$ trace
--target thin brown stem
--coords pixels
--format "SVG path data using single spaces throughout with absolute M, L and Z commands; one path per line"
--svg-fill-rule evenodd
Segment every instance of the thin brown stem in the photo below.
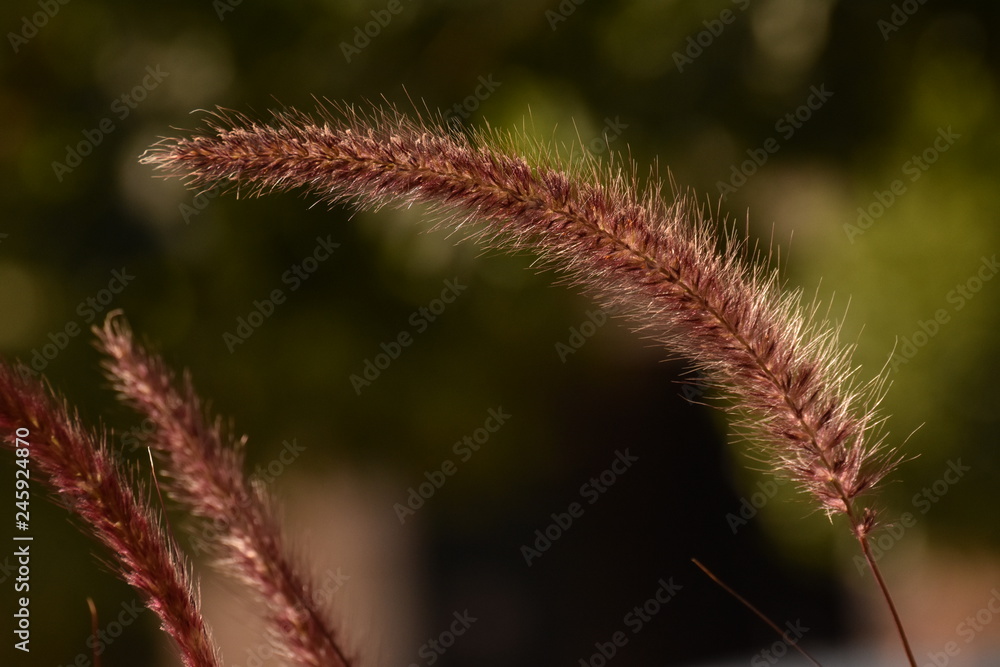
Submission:
M 818 667 L 823 667 L 820 663 L 795 641 L 791 638 L 767 616 L 746 599 L 725 583 L 697 559 L 691 558 L 692 562 L 699 568 L 714 582 L 747 608 L 777 633 L 786 643 L 794 648 L 808 660 Z
M 91 617 L 91 637 L 98 637 L 98 627 L 99 623 L 98 616 L 98 612 L 95 604 L 92 598 L 88 597 L 87 602 Z M 97 644 L 93 648 L 93 667 L 101 667 L 100 655 L 98 652 Z
M 904 648 L 908 660 L 911 667 L 917 667 L 915 657 L 911 649 L 905 630 L 890 593 L 888 587 L 872 554 L 868 540 L 867 535 L 859 535 L 858 539 L 867 562 L 875 578 L 879 588 L 891 612 L 896 629 Z

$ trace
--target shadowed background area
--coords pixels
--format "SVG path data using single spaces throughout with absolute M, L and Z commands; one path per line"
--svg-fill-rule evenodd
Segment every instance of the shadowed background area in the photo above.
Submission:
M 223 0 L 148 5 L 44 1 L 6 3 L 0 11 L 6 51 L 0 63 L 0 159 L 7 186 L 0 191 L 0 352 L 42 371 L 150 479 L 141 421 L 112 401 L 88 329 L 115 308 L 178 369 L 187 368 L 212 407 L 249 435 L 248 468 L 283 498 L 289 534 L 315 571 L 365 665 L 600 665 L 616 631 L 627 638 L 609 664 L 772 664 L 777 637 L 690 564 L 695 556 L 779 622 L 806 626 L 803 642 L 822 659 L 851 644 L 901 663 L 883 611 L 842 522 L 830 523 L 751 455 L 679 363 L 633 334 L 523 255 L 499 255 L 435 230 L 419 207 L 358 213 L 288 194 L 249 199 L 160 180 L 136 158 L 158 137 L 203 126 L 203 110 L 222 106 L 266 120 L 271 107 L 315 108 L 315 98 L 441 113 L 455 129 L 489 126 L 605 157 L 618 151 L 699 193 L 708 210 L 779 250 L 787 282 L 828 305 L 867 380 L 886 366 L 889 439 L 910 458 L 882 489 L 878 504 L 889 527 L 874 542 L 919 657 L 956 643 L 964 665 L 1000 645 L 1000 627 L 988 605 L 1000 582 L 996 504 L 1000 283 L 998 82 L 1000 11 L 990 2 L 664 1 L 412 1 L 257 3 Z M 92 542 L 78 533 L 33 479 L 32 654 L 1 648 L 21 665 L 84 665 L 99 650 L 103 665 L 178 664 L 151 614 L 133 611 L 135 595 L 102 567 Z M 253 629 L 254 606 L 198 561 L 208 615 L 231 665 L 278 665 Z M 0 553 L 0 609 L 15 606 L 13 557 Z M 173 514 L 172 525 L 193 554 L 211 529 L 184 535 L 185 517 Z M 671 587 L 675 595 L 640 623 L 634 609 Z M 1 489 L 13 487 L 13 457 L 3 456 Z M 101 633 L 93 639 L 86 598 L 95 599 Z M 575 501 L 583 511 L 567 528 L 564 514 Z

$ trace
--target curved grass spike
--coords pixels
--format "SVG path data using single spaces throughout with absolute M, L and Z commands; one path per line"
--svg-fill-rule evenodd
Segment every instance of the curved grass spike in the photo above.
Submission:
M 206 129 L 159 141 L 140 158 L 165 174 L 183 177 L 191 187 L 206 188 L 220 184 L 255 195 L 300 188 L 326 202 L 350 201 L 367 208 L 425 202 L 441 214 L 443 227 L 463 228 L 467 222 L 480 222 L 473 233 L 491 247 L 532 250 L 551 265 L 669 349 L 689 359 L 730 402 L 744 429 L 778 472 L 792 479 L 829 515 L 845 515 L 887 602 L 911 665 L 916 665 L 900 620 L 869 548 L 868 537 L 876 521 L 874 509 L 859 502 L 900 460 L 879 435 L 882 419 L 875 412 L 882 381 L 857 382 L 848 349 L 837 341 L 837 329 L 815 316 L 817 307 L 804 307 L 800 292 L 782 293 L 777 272 L 757 265 L 744 245 L 727 234 L 720 245 L 717 231 L 688 193 L 665 202 L 658 181 L 640 188 L 634 166 L 626 170 L 586 157 L 572 165 L 560 165 L 558 156 L 544 150 L 534 164 L 515 152 L 511 138 L 491 130 L 465 136 L 438 123 L 409 118 L 391 108 L 360 112 L 353 108 L 327 104 L 311 115 L 294 110 L 275 111 L 268 125 L 222 109 L 208 116 Z
M 315 583 L 289 554 L 272 501 L 264 489 L 254 487 L 243 472 L 245 439 L 232 437 L 219 418 L 210 418 L 188 375 L 179 380 L 162 359 L 136 343 L 131 330 L 118 311 L 112 311 L 101 329 L 95 328 L 99 349 L 104 353 L 107 376 L 122 402 L 133 407 L 156 427 L 149 445 L 162 462 L 165 487 L 171 497 L 218 532 L 219 537 L 206 545 L 220 571 L 247 585 L 256 595 L 266 618 L 268 632 L 278 653 L 300 667 L 350 667 L 356 663 L 343 650 L 341 634 L 331 626 L 319 601 Z
M 16 368 L 0 362 L 0 430 L 13 434 L 4 441 L 12 450 L 24 446 L 17 439 L 26 440 L 32 467 L 43 474 L 56 499 L 80 518 L 90 531 L 108 550 L 107 562 L 114 573 L 141 594 L 145 605 L 160 618 L 161 628 L 172 638 L 185 667 L 221 667 L 218 651 L 203 618 L 198 593 L 187 560 L 172 538 L 162 527 L 158 513 L 142 495 L 134 490 L 130 476 L 102 438 L 83 426 L 78 417 L 43 381 L 29 377 L 30 371 L 25 367 Z M 96 622 L 96 611 L 91 602 L 91 618 Z

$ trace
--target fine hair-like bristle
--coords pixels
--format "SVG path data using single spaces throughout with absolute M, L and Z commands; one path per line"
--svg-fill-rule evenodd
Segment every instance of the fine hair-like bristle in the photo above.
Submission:
M 273 111 L 273 122 L 265 125 L 224 109 L 210 115 L 207 129 L 156 143 L 141 159 L 168 174 L 185 177 L 192 187 L 226 185 L 258 195 L 274 190 L 302 189 L 328 202 L 348 200 L 366 208 L 422 202 L 439 210 L 444 225 L 461 229 L 468 221 L 485 223 L 474 232 L 492 246 L 508 249 L 528 248 L 667 347 L 692 361 L 731 402 L 753 440 L 765 449 L 776 470 L 798 482 L 827 513 L 846 514 L 857 537 L 864 537 L 874 525 L 874 510 L 855 507 L 855 501 L 892 469 L 897 459 L 876 434 L 881 420 L 874 411 L 879 383 L 857 384 L 848 349 L 837 342 L 836 329 L 812 316 L 798 292 L 780 293 L 776 271 L 757 266 L 730 234 L 720 249 L 719 234 L 688 193 L 665 202 L 658 183 L 640 187 L 632 169 L 606 167 L 587 159 L 572 167 L 561 167 L 551 152 L 536 165 L 504 147 L 509 143 L 497 133 L 460 134 L 439 124 L 413 120 L 393 110 L 364 113 L 324 105 L 314 117 L 294 110 Z
M 230 438 L 219 419 L 209 419 L 188 375 L 180 383 L 161 358 L 138 346 L 124 318 L 111 314 L 102 329 L 95 329 L 99 347 L 107 357 L 104 363 L 108 377 L 124 403 L 129 404 L 156 426 L 148 444 L 160 458 L 167 493 L 212 528 L 216 538 L 206 544 L 220 571 L 246 584 L 259 598 L 273 643 L 293 664 L 308 667 L 349 667 L 354 663 L 348 659 L 324 613 L 314 583 L 291 561 L 266 489 L 251 486 L 243 471 L 243 441 Z
M 153 509 L 134 492 L 120 464 L 101 438 L 83 427 L 76 416 L 69 413 L 64 402 L 48 391 L 41 381 L 30 378 L 26 369 L 19 373 L 5 364 L 0 364 L 0 430 L 14 434 L 18 428 L 26 428 L 30 434 L 27 440 L 31 467 L 39 470 L 59 501 L 83 520 L 89 531 L 107 547 L 114 572 L 143 596 L 146 606 L 159 616 L 162 628 L 173 640 L 186 667 L 216 667 L 221 665 L 215 646 L 202 617 L 199 600 L 184 556 L 160 524 Z M 4 442 L 12 449 L 19 445 L 13 436 Z

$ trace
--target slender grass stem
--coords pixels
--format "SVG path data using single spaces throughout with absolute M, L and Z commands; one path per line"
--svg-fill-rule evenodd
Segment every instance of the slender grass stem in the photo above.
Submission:
M 911 667 L 917 667 L 917 663 L 908 640 L 904 627 L 886 583 L 876 562 L 871 551 L 867 535 L 863 535 L 858 537 L 864 556 L 891 613 L 897 633 L 901 641 Z
M 812 663 L 818 667 L 822 667 L 821 663 L 800 646 L 798 642 L 793 639 L 767 616 L 741 595 L 725 583 L 698 560 L 692 558 L 692 562 L 699 568 L 714 582 L 729 594 L 746 607 L 779 635 L 785 643 L 791 646 Z

